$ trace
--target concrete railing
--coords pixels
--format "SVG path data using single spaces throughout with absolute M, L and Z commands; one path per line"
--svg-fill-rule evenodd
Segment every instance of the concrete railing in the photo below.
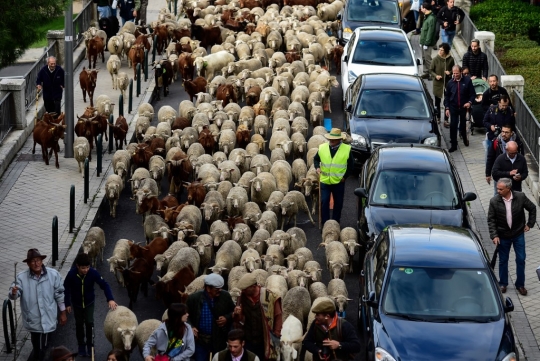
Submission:
M 13 93 L 9 92 L 3 96 L 0 100 L 0 145 L 4 139 L 14 125 L 11 119 L 15 119 L 14 113 L 13 102 L 12 97 L 13 99 Z

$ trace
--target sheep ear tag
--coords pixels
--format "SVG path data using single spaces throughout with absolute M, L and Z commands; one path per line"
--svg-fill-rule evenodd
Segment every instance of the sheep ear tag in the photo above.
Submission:
M 208 64 L 207 60 L 206 62 L 205 60 L 203 63 L 203 68 L 206 68 Z

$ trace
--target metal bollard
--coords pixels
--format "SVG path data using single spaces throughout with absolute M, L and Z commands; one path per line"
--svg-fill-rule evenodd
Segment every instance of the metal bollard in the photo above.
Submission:
M 12 305 L 10 299 L 5 299 L 3 304 L 2 313 L 2 318 L 6 351 L 8 354 L 12 352 L 12 347 L 16 349 L 16 339 L 15 326 Z M 8 328 L 7 322 L 9 316 L 10 328 Z M 11 343 L 9 336 L 9 331 L 11 331 Z
M 85 159 L 84 170 L 84 202 L 86 205 L 89 197 L 89 159 L 87 158 Z
M 123 96 L 121 93 L 119 96 L 119 115 L 124 116 L 124 101 Z
M 144 69 L 145 83 L 148 79 L 148 50 L 145 49 L 144 55 L 145 53 L 144 62 Z
M 178 7 L 177 6 L 178 0 L 175 0 L 174 3 L 174 13 L 176 17 L 177 15 L 177 11 Z
M 109 138 L 108 149 L 108 153 L 111 154 L 113 150 L 114 127 L 114 119 L 113 114 L 110 114 L 108 121 L 109 123 Z M 120 107 L 120 111 L 123 112 L 123 104 L 124 103 L 120 102 L 121 106 Z M 122 101 L 122 95 L 120 95 L 120 101 Z M 120 113 L 121 116 L 124 113 Z
M 70 193 L 69 214 L 69 233 L 73 233 L 73 230 L 75 226 L 75 186 L 71 185 L 70 189 Z
M 97 176 L 99 177 L 102 171 L 102 158 L 103 154 L 102 134 L 99 134 L 97 138 L 96 146 L 97 158 Z M 112 143 L 112 140 L 109 142 Z
M 56 215 L 53 217 L 52 226 L 52 265 L 56 267 L 56 260 L 58 260 L 58 218 Z
M 130 79 L 129 85 L 128 102 L 128 113 L 130 113 L 132 112 L 133 104 L 133 79 Z
M 136 95 L 138 98 L 141 93 L 141 65 L 139 62 L 136 66 L 137 80 L 137 84 Z
M 157 49 L 157 36 L 154 36 L 153 41 L 152 59 L 152 63 L 156 62 L 155 61 Z

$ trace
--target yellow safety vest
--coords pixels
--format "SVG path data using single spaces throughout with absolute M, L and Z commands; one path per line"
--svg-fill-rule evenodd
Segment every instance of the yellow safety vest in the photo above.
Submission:
M 324 143 L 319 146 L 320 167 L 321 171 L 320 178 L 320 182 L 327 184 L 336 184 L 340 183 L 345 174 L 347 167 L 347 163 L 350 153 L 351 146 L 343 143 L 339 147 L 333 159 L 331 155 L 329 143 Z

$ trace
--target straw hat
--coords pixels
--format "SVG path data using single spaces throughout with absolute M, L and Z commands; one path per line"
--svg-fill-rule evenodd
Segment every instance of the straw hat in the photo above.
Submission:
M 332 128 L 330 132 L 324 135 L 327 139 L 334 140 L 340 140 L 345 139 L 345 137 L 339 128 Z

